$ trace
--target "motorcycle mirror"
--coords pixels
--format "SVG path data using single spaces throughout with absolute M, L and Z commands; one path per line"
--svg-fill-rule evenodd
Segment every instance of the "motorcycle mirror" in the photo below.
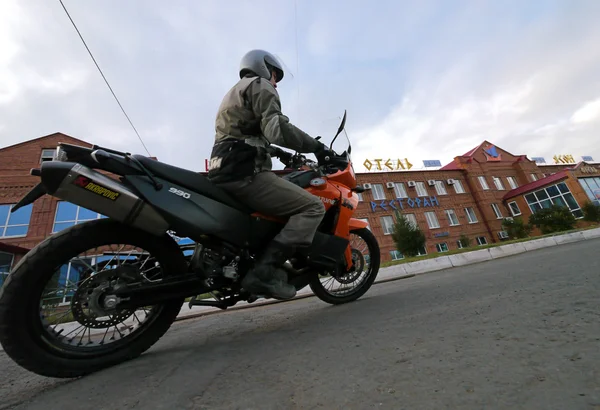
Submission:
M 330 145 L 330 150 L 332 150 L 332 147 L 335 141 L 339 135 L 343 130 L 345 126 L 347 113 L 346 114 L 346 110 L 344 110 L 344 113 L 341 124 L 340 125 L 335 136 Z

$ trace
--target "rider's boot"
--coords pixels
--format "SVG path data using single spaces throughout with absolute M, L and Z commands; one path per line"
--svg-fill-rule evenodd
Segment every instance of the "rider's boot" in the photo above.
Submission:
M 287 274 L 282 267 L 285 262 L 293 255 L 294 249 L 286 245 L 272 241 L 255 265 L 246 275 L 243 279 L 241 284 L 244 289 L 250 293 L 256 295 L 265 295 L 270 296 L 276 299 L 291 299 L 296 295 L 296 291 L 295 287 L 287 282 Z

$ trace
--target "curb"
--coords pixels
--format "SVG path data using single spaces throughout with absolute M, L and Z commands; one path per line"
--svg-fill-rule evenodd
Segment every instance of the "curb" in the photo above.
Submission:
M 457 267 L 465 266 L 519 254 L 553 246 L 596 239 L 600 238 L 600 227 L 588 230 L 536 239 L 468 252 L 390 266 L 380 269 L 374 284 L 384 283 L 411 278 L 417 275 Z M 197 313 L 181 314 L 176 318 L 175 322 L 191 319 L 237 310 L 256 308 L 281 303 L 285 303 L 316 296 L 310 291 L 299 295 L 289 300 L 268 300 L 237 306 L 233 306 L 224 310 L 218 308 L 208 307 L 203 311 Z M 182 311 L 187 307 L 183 304 Z

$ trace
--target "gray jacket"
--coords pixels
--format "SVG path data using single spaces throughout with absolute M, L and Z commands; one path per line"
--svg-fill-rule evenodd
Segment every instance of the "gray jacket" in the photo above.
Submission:
M 282 114 L 280 100 L 277 91 L 269 81 L 259 77 L 245 77 L 240 80 L 224 97 L 217 114 L 215 125 L 215 146 L 226 140 L 236 139 L 258 148 L 259 152 L 255 159 L 255 172 L 267 171 L 272 169 L 272 161 L 267 149 L 268 143 L 270 143 L 291 149 L 303 153 L 314 153 L 320 145 L 316 140 L 289 122 L 289 118 Z M 209 170 L 218 170 L 221 160 L 218 156 L 213 156 L 210 161 Z

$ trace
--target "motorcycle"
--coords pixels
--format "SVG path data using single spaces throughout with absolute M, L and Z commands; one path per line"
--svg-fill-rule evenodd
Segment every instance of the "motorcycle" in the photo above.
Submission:
M 31 174 L 40 178 L 40 182 L 13 207 L 12 213 L 46 195 L 97 213 L 103 217 L 74 225 L 49 236 L 19 261 L 0 290 L 0 341 L 7 355 L 23 368 L 43 376 L 63 378 L 79 377 L 140 356 L 165 334 L 187 302 L 189 306 L 212 306 L 225 309 L 243 301 L 251 303 L 266 295 L 252 295 L 240 287 L 241 280 L 270 240 L 281 230 L 287 220 L 261 214 L 239 202 L 208 180 L 203 174 L 172 166 L 148 157 L 121 152 L 98 146 L 90 148 L 59 142 L 55 160 L 41 163 L 41 168 L 31 170 Z M 273 146 L 270 151 L 288 167 L 282 177 L 321 198 L 327 211 L 310 247 L 299 250 L 284 266 L 289 281 L 298 291 L 308 286 L 319 299 L 330 304 L 348 303 L 362 297 L 372 285 L 379 271 L 381 249 L 366 223 L 352 217 L 359 203 L 357 193 L 364 191 L 357 183 L 350 156 L 351 144 L 339 155 L 332 147 L 345 127 L 345 114 L 330 147 L 331 155 L 319 164 L 298 153 L 292 154 Z M 176 237 L 189 238 L 190 245 L 179 244 Z

